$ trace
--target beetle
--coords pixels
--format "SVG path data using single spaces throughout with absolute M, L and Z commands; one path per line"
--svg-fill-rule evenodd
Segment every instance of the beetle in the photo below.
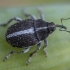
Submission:
M 48 42 L 47 39 L 49 35 L 53 33 L 56 29 L 56 27 L 57 27 L 61 28 L 58 30 L 63 31 L 70 32 L 70 31 L 67 31 L 67 29 L 63 24 L 61 25 L 57 25 L 53 22 L 46 22 L 44 18 L 44 16 L 41 10 L 39 8 L 38 10 L 40 14 L 40 19 L 36 19 L 36 17 L 35 16 L 31 14 L 26 14 L 28 13 L 24 12 L 24 15 L 28 17 L 28 16 L 32 18 L 23 20 L 21 18 L 17 17 L 10 19 L 7 23 L 1 24 L 0 25 L 1 26 L 6 26 L 11 22 L 14 20 L 17 21 L 16 23 L 10 26 L 7 30 L 5 37 L 6 37 L 6 41 L 11 45 L 14 47 L 20 48 L 24 48 L 25 49 L 19 52 L 13 51 L 12 51 L 6 55 L 3 61 L 4 61 L 9 58 L 10 55 L 13 54 L 17 54 L 24 53 L 28 52 L 31 46 L 36 45 L 37 45 L 37 46 L 36 50 L 31 53 L 30 54 L 26 62 L 27 66 L 28 64 L 29 63 L 32 56 L 39 50 L 40 50 L 41 46 L 41 42 L 44 41 L 44 45 L 43 50 L 46 57 L 47 55 L 46 48 L 48 43 L 46 42 Z M 62 18 L 61 21 L 62 24 L 62 20 L 67 20 Z

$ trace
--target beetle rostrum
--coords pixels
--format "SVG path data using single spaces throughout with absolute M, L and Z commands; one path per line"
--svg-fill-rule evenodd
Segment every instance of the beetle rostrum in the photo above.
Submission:
M 36 17 L 34 15 L 30 14 L 28 14 L 24 12 L 24 15 L 28 17 L 28 16 L 32 18 L 23 20 L 21 18 L 17 17 L 10 19 L 7 23 L 3 24 L 0 24 L 0 26 L 6 26 L 11 22 L 14 20 L 17 21 L 16 23 L 12 25 L 7 29 L 6 35 L 5 38 L 6 36 L 6 41 L 11 45 L 14 47 L 20 48 L 24 48 L 25 49 L 19 52 L 13 51 L 11 51 L 11 52 L 6 55 L 8 56 L 5 56 L 4 60 L 2 61 L 4 61 L 9 58 L 10 55 L 13 54 L 17 54 L 24 53 L 28 52 L 31 46 L 36 45 L 37 45 L 37 46 L 36 50 L 31 53 L 28 58 L 26 62 L 27 66 L 28 64 L 29 63 L 31 58 L 41 47 L 41 42 L 44 41 L 44 45 L 43 50 L 46 57 L 47 55 L 46 49 L 47 45 L 47 37 L 51 34 L 56 30 L 56 26 L 57 27 L 61 28 L 58 30 L 63 31 L 70 32 L 70 31 L 67 31 L 67 29 L 63 24 L 59 25 L 57 25 L 53 22 L 46 22 L 44 18 L 44 16 L 39 8 L 40 18 L 41 19 L 36 19 Z M 62 20 L 67 20 L 65 19 L 61 19 L 61 24 L 62 22 Z

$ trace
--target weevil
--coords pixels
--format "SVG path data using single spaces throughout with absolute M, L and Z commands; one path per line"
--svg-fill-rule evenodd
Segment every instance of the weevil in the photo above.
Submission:
M 6 40 L 11 46 L 19 48 L 23 48 L 25 49 L 19 52 L 13 51 L 12 51 L 8 53 L 5 57 L 3 61 L 4 61 L 9 58 L 10 55 L 13 54 L 17 54 L 24 53 L 28 52 L 31 46 L 36 45 L 37 45 L 37 46 L 36 50 L 31 53 L 30 54 L 26 62 L 27 66 L 28 64 L 29 63 L 31 58 L 34 54 L 38 52 L 39 49 L 40 51 L 41 46 L 41 42 L 44 41 L 43 51 L 44 51 L 45 56 L 47 56 L 46 48 L 48 44 L 47 41 L 48 43 L 47 39 L 49 35 L 53 33 L 56 29 L 56 27 L 57 27 L 61 28 L 58 30 L 62 31 L 70 32 L 70 31 L 67 31 L 66 25 L 65 27 L 62 22 L 62 20 L 67 20 L 65 19 L 61 19 L 61 23 L 62 23 L 61 25 L 57 24 L 56 24 L 53 22 L 46 22 L 43 14 L 41 10 L 39 8 L 38 10 L 40 15 L 40 19 L 37 19 L 34 15 L 30 14 L 28 14 L 25 12 L 24 11 L 24 15 L 28 17 L 29 15 L 30 19 L 28 19 L 22 20 L 21 18 L 17 17 L 10 19 L 7 23 L 1 24 L 0 25 L 1 26 L 6 26 L 12 22 L 13 20 L 18 21 L 16 23 L 12 25 L 8 28 L 5 36 Z

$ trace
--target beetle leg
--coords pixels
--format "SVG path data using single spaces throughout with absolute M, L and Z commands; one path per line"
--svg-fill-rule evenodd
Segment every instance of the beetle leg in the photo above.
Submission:
M 36 18 L 33 14 L 29 14 L 24 11 L 23 12 L 26 17 L 32 17 L 30 18 L 36 20 Z
M 39 51 L 41 47 L 41 43 L 38 43 L 37 45 L 37 49 L 29 55 L 27 62 L 26 60 L 26 65 L 28 65 L 28 63 L 29 63 L 31 58 L 34 54 L 38 52 L 38 49 Z
M 43 50 L 46 57 L 47 55 L 46 48 L 48 43 L 47 39 L 44 39 L 44 45 Z
M 13 51 L 11 51 L 11 52 L 6 55 L 8 56 L 5 56 L 4 60 L 2 61 L 4 61 L 9 58 L 10 55 L 12 54 L 16 54 L 25 53 L 29 51 L 30 47 L 27 48 L 19 52 Z
M 44 20 L 45 20 L 44 15 L 42 12 L 41 8 L 39 7 L 38 9 L 40 16 L 41 19 Z
M 8 23 L 0 24 L 0 26 L 6 26 L 14 20 L 17 21 L 22 21 L 22 19 L 18 17 L 14 17 L 16 18 L 12 18 L 8 21 L 6 22 Z

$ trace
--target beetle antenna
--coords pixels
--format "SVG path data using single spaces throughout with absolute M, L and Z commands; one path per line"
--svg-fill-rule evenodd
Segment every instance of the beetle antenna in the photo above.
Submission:
M 62 25 L 56 25 L 56 27 L 60 27 L 59 31 L 65 31 L 70 33 L 70 31 L 67 31 L 67 27 L 63 25 L 62 21 L 62 20 L 66 20 L 70 19 L 70 18 L 65 19 L 63 18 L 62 17 L 61 22 Z
M 62 18 L 61 21 L 62 26 L 63 25 L 62 20 L 66 20 L 70 19 L 70 18 L 65 18 L 67 19 Z M 67 27 L 65 30 L 60 29 L 60 31 L 65 31 L 70 33 L 70 31 L 67 31 Z

